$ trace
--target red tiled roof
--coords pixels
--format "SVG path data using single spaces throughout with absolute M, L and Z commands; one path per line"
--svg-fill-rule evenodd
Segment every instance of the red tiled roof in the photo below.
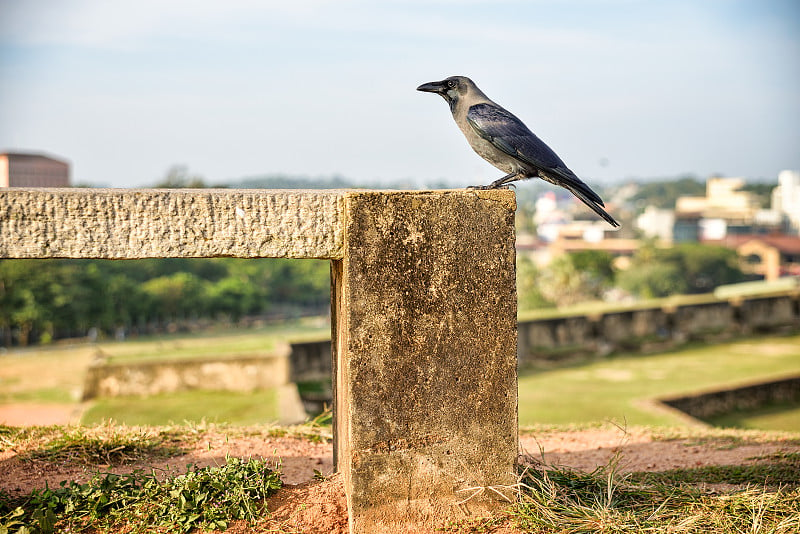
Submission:
M 750 241 L 760 241 L 777 249 L 782 253 L 795 254 L 800 254 L 800 237 L 780 234 L 771 234 L 767 235 L 736 235 L 728 236 L 722 240 L 708 240 L 703 242 L 711 244 L 717 244 L 731 248 L 736 248 Z

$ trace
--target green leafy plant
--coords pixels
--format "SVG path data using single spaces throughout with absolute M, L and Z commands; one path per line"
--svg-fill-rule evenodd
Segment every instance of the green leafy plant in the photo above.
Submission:
M 210 530 L 226 529 L 231 520 L 244 520 L 251 524 L 258 522 L 265 509 L 264 499 L 281 488 L 280 474 L 264 460 L 229 458 L 224 466 L 200 468 L 189 464 L 185 473 L 175 476 L 168 476 L 162 483 L 155 473 L 146 474 L 140 471 L 122 475 L 106 473 L 96 475 L 89 483 L 65 482 L 57 489 L 36 490 L 20 500 L 0 495 L 0 534 L 48 534 L 58 531 L 124 532 L 133 534 L 148 532 L 188 532 L 195 528 Z

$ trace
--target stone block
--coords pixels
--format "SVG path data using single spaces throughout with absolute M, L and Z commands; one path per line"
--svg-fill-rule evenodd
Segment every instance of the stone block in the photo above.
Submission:
M 441 191 L 437 192 L 349 193 L 345 206 L 344 259 L 333 263 L 335 439 L 335 463 L 344 476 L 352 534 L 414 532 L 438 518 L 482 512 L 502 504 L 497 493 L 472 489 L 513 485 L 517 450 L 516 309 L 514 226 L 515 197 L 511 191 Z
M 262 190 L 166 189 L 24 189 L 9 188 L 0 191 L 0 258 L 89 258 L 130 259 L 164 257 L 241 257 L 340 258 L 342 253 L 342 225 L 340 218 L 345 191 Z

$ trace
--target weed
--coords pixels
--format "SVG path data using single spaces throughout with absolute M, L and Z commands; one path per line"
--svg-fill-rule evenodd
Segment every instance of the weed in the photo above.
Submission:
M 663 480 L 637 475 L 621 475 L 616 468 L 619 457 L 589 474 L 558 466 L 549 466 L 533 461 L 524 467 L 520 476 L 519 502 L 508 513 L 522 530 L 547 533 L 566 532 L 656 532 L 677 531 L 690 533 L 713 532 L 754 532 L 793 533 L 800 529 L 800 490 L 781 488 L 773 490 L 750 488 L 732 493 L 716 494 L 685 484 L 666 486 L 674 481 L 667 478 Z
M 309 440 L 316 443 L 332 441 L 333 437 L 331 432 L 332 412 L 328 409 L 305 423 L 299 425 L 270 427 L 266 430 L 266 434 L 271 437 L 291 437 Z
M 8 450 L 16 450 L 26 448 L 31 444 L 40 441 L 48 436 L 56 435 L 62 432 L 65 427 L 59 426 L 42 426 L 24 427 L 8 426 L 0 424 L 0 452 Z
M 94 465 L 121 465 L 131 463 L 146 457 L 162 457 L 180 455 L 183 451 L 177 444 L 178 436 L 168 430 L 153 431 L 148 429 L 122 427 L 107 424 L 96 427 L 58 427 L 58 431 L 40 436 L 41 443 L 22 456 L 26 458 L 56 462 L 70 462 Z
M 263 500 L 281 487 L 279 472 L 272 470 L 264 460 L 229 458 L 224 466 L 201 468 L 189 465 L 185 473 L 177 476 L 169 476 L 161 483 L 155 473 L 145 474 L 141 471 L 120 475 L 108 473 L 96 475 L 89 483 L 64 482 L 56 489 L 36 490 L 24 498 L 15 500 L 0 495 L 0 534 L 49 534 L 57 531 L 85 532 L 122 532 L 133 534 L 148 532 L 187 532 L 195 528 L 209 530 L 226 529 L 230 520 L 239 519 L 252 524 L 257 522 L 265 510 Z

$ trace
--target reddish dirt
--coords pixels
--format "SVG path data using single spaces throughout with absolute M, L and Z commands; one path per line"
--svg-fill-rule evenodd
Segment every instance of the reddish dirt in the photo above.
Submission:
M 280 465 L 286 486 L 269 500 L 270 517 L 263 523 L 253 528 L 239 523 L 232 524 L 228 531 L 237 534 L 267 532 L 343 534 L 347 532 L 347 512 L 342 482 L 337 475 L 322 481 L 314 481 L 314 469 L 328 476 L 332 471 L 332 445 L 291 438 L 267 438 L 259 436 L 229 437 L 222 431 L 210 431 L 201 435 L 199 440 L 188 446 L 187 454 L 167 459 L 155 459 L 122 467 L 94 466 L 21 460 L 16 450 L 0 451 L 0 489 L 15 495 L 48 485 L 57 487 L 61 480 L 87 480 L 94 470 L 124 472 L 136 469 L 155 469 L 173 473 L 183 471 L 189 462 L 202 466 L 225 463 L 226 456 L 267 458 Z M 520 439 L 522 451 L 534 457 L 545 461 L 584 470 L 592 470 L 607 463 L 617 452 L 621 454 L 620 467 L 621 471 L 660 471 L 681 467 L 696 467 L 706 465 L 744 464 L 752 462 L 754 457 L 779 452 L 800 452 L 800 442 L 773 434 L 754 434 L 734 440 L 718 438 L 655 440 L 650 431 L 633 429 L 626 432 L 610 427 L 575 431 L 552 431 L 523 434 Z M 444 530 L 452 533 L 485 532 L 508 534 L 519 532 L 506 524 L 473 530 L 469 525 Z M 448 518 L 443 518 L 440 528 L 447 523 Z
M 693 439 L 655 440 L 649 429 L 630 429 L 624 432 L 616 427 L 567 432 L 550 432 L 520 436 L 520 446 L 524 454 L 542 460 L 540 449 L 544 451 L 544 463 L 568 466 L 585 471 L 591 471 L 599 466 L 606 465 L 615 455 L 620 454 L 619 472 L 651 471 L 656 472 L 679 468 L 694 468 L 706 465 L 736 465 L 748 463 L 754 457 L 780 452 L 800 452 L 800 443 L 796 440 L 786 439 L 775 441 L 769 439 L 769 434 L 751 433 L 752 438 L 736 440 L 711 438 Z
M 0 424 L 12 426 L 43 426 L 61 424 L 68 424 L 75 419 L 76 411 L 73 405 L 57 404 L 43 404 L 25 403 L 23 404 L 4 404 L 0 405 Z

